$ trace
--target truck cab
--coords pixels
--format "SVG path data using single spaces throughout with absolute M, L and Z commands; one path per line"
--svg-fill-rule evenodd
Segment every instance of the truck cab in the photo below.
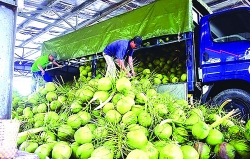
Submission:
M 202 84 L 203 102 L 211 100 L 214 104 L 220 105 L 225 102 L 226 102 L 225 108 L 230 109 L 240 109 L 242 115 L 245 116 L 250 112 L 250 50 L 250 8 L 244 7 L 219 12 L 207 15 L 201 18 L 199 26 L 198 40 L 199 44 L 198 50 L 199 60 L 198 73 L 199 71 L 198 79 Z

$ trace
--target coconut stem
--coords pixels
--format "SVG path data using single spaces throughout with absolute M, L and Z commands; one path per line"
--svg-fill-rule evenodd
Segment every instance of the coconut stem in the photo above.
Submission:
M 63 84 L 65 84 L 63 79 L 61 75 L 60 76 L 60 77 L 62 81 Z
M 160 125 L 162 125 L 166 123 L 172 123 L 173 121 L 173 119 L 168 119 L 161 121 Z
M 231 116 L 237 111 L 233 110 L 231 111 L 226 115 L 220 119 L 216 121 L 209 126 L 212 128 L 214 128 L 220 125 L 223 121 L 227 119 Z
M 218 110 L 220 112 L 221 112 L 225 105 L 232 101 L 233 100 L 229 99 L 227 100 L 221 104 L 221 105 Z
M 36 134 L 37 133 L 45 130 L 45 127 L 39 127 L 41 128 L 36 128 L 25 131 L 24 132 L 18 133 L 18 137 L 26 136 L 27 135 L 32 134 Z
M 115 93 L 116 92 L 112 92 L 110 96 L 106 101 L 102 103 L 97 107 L 93 110 L 96 110 L 101 109 L 103 107 L 112 99 Z
M 74 76 L 74 80 L 76 84 L 77 83 L 76 76 Z
M 93 97 L 88 103 L 87 105 L 89 105 L 96 100 L 97 100 L 97 97 Z

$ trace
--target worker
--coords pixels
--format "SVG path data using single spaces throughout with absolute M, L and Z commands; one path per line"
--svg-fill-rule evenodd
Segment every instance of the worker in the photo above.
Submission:
M 140 47 L 142 43 L 142 38 L 139 36 L 135 36 L 133 39 L 129 40 L 121 39 L 123 40 L 117 40 L 113 42 L 106 46 L 103 52 L 103 55 L 107 65 L 106 76 L 107 77 L 115 77 L 116 69 L 116 65 L 114 64 L 118 64 L 118 65 L 122 70 L 126 72 L 126 74 L 128 77 L 135 76 L 135 74 L 133 64 L 133 58 L 132 58 L 134 50 L 135 49 Z M 128 71 L 126 68 L 124 63 L 125 61 L 123 60 L 127 57 L 125 56 L 128 56 L 128 64 L 130 69 Z
M 45 71 L 46 66 L 51 62 L 55 65 L 61 68 L 62 66 L 63 65 L 59 65 L 55 60 L 57 59 L 57 54 L 54 52 L 48 55 L 44 55 L 38 58 L 33 64 L 31 68 L 32 76 L 32 91 L 33 93 L 36 89 L 37 84 L 39 84 L 39 78 L 40 80 L 42 76 L 44 80 L 44 81 L 48 82 L 52 82 L 53 80 L 51 76 L 47 73 Z

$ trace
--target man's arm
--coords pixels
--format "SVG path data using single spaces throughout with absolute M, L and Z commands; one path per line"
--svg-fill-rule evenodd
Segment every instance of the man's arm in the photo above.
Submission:
M 62 66 L 63 65 L 59 65 L 54 59 L 52 63 L 57 66 L 61 68 Z
M 124 64 L 124 61 L 120 59 L 117 60 L 119 61 L 117 61 L 119 66 L 122 70 L 126 72 L 126 75 L 130 77 L 131 75 L 129 72 L 128 73 Z
M 120 59 L 117 60 L 117 61 L 120 68 L 124 71 L 126 71 L 125 64 L 124 66 L 124 61 Z
M 132 75 L 132 76 L 136 76 L 135 75 L 133 64 L 133 60 L 132 56 L 128 56 L 128 63 L 130 67 Z
M 39 63 L 37 66 L 41 72 L 42 75 L 44 75 L 45 71 Z M 53 64 L 61 68 L 62 66 L 63 65 L 59 65 L 56 61 L 52 61 Z
M 45 71 L 44 70 L 40 64 L 37 65 L 37 66 L 41 72 L 42 75 L 44 75 Z

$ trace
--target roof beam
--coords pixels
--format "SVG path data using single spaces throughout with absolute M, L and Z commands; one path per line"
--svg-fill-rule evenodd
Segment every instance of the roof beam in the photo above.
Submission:
M 32 72 L 24 71 L 23 72 L 19 70 L 17 71 L 14 70 L 14 75 L 13 73 L 14 77 L 25 77 L 30 78 L 32 74 L 30 73 Z M 19 73 L 19 74 L 18 75 L 18 73 Z
M 104 12 L 102 13 L 97 17 L 91 21 L 86 24 L 85 27 L 90 25 L 96 22 L 102 18 L 106 16 L 119 8 L 124 6 L 131 2 L 132 1 L 134 0 L 126 0 L 124 1 L 123 1 L 114 6 L 110 7 L 106 10 L 102 11 Z
M 23 59 L 24 59 L 31 55 L 32 55 L 37 52 L 41 50 L 41 47 L 33 48 L 29 47 L 15 46 L 15 48 L 19 48 L 23 49 L 23 53 L 22 56 L 20 56 L 16 54 L 14 54 L 18 56 Z M 30 51 L 24 54 L 24 49 L 29 49 Z M 16 57 L 15 59 L 17 59 Z
M 23 57 L 19 55 L 17 55 L 19 54 L 13 53 L 21 59 Z M 15 59 L 16 59 L 16 58 L 15 57 Z
M 88 0 L 82 3 L 78 6 L 72 9 L 71 13 L 77 13 L 84 8 L 95 2 L 97 0 Z
M 27 16 L 26 14 L 22 13 L 18 13 L 18 16 L 22 17 L 35 21 L 43 23 L 50 25 L 54 25 L 52 26 L 64 29 L 68 29 L 68 27 L 61 26 L 57 24 L 51 23 L 47 21 L 35 18 L 36 17 Z
M 27 4 L 29 6 L 33 6 L 38 8 L 42 8 L 44 10 L 39 11 L 29 12 L 22 12 L 25 13 L 29 13 L 27 14 L 36 13 L 41 13 L 42 12 L 54 10 L 60 12 L 67 14 L 73 14 L 70 12 L 66 11 L 55 8 L 54 5 L 50 7 L 48 6 L 42 6 L 38 4 L 30 2 L 25 2 L 25 4 Z
M 29 62 L 32 63 L 35 61 L 33 60 L 22 58 L 14 58 L 14 61 L 25 61 L 29 63 Z
M 16 32 L 18 32 L 25 27 L 29 25 L 29 23 L 33 20 L 30 19 L 28 19 L 20 25 L 19 24 L 19 28 L 18 26 Z M 47 4 L 47 7 L 50 7 L 56 4 L 59 0 L 52 0 L 51 2 Z M 42 14 L 43 13 L 38 13 L 33 17 L 36 17 Z
M 212 1 L 207 3 L 208 6 L 211 7 L 215 5 L 217 5 L 226 1 L 229 1 L 227 0 L 214 0 Z
M 235 3 L 234 3 L 230 5 L 227 5 L 223 7 L 217 8 L 219 9 L 215 9 L 212 11 L 217 12 L 215 11 L 220 11 L 228 9 L 237 7 L 242 5 L 244 4 L 240 1 Z M 211 8 L 216 7 L 216 5 L 212 6 L 210 6 Z
M 60 16 L 60 20 L 61 19 L 69 25 L 72 29 L 76 30 L 76 28 L 72 25 L 64 18 L 57 13 L 57 12 L 53 10 L 53 11 L 59 18 Z
M 89 26 L 90 25 L 94 23 L 100 19 L 106 16 L 117 9 L 121 7 L 126 5 L 127 4 L 133 0 L 125 0 L 117 4 L 113 5 L 112 5 L 109 7 L 103 10 L 98 14 L 93 17 L 94 18 L 93 20 L 89 22 L 90 21 L 80 23 L 79 25 L 78 23 L 78 29 Z M 69 32 L 70 31 L 72 30 L 67 29 L 66 31 L 59 35 L 61 36 Z
M 238 5 L 243 3 L 241 1 L 243 0 L 231 0 L 230 2 L 227 0 L 214 0 L 212 1 L 207 3 L 208 6 L 210 7 L 214 7 L 222 3 L 227 2 L 229 5 L 222 8 L 229 8 L 235 6 L 233 5 L 238 6 L 240 6 Z
M 24 55 L 24 58 L 26 58 L 38 52 L 39 51 L 41 50 L 32 50 L 30 51 Z
M 40 48 L 34 48 L 26 47 L 14 46 L 17 48 L 29 49 L 36 50 L 40 50 Z
M 74 8 L 73 11 L 69 12 L 69 14 L 65 17 L 63 18 L 65 19 L 61 19 L 54 22 L 53 24 L 57 24 L 63 22 L 65 20 L 66 20 L 71 17 L 75 14 L 76 14 L 82 9 L 90 5 L 97 0 L 87 0 L 87 1 L 82 3 L 82 4 L 77 7 Z M 43 31 L 27 40 L 23 42 L 20 46 L 24 46 L 35 39 L 39 37 L 48 31 L 54 26 L 51 25 L 49 26 L 47 26 Z

